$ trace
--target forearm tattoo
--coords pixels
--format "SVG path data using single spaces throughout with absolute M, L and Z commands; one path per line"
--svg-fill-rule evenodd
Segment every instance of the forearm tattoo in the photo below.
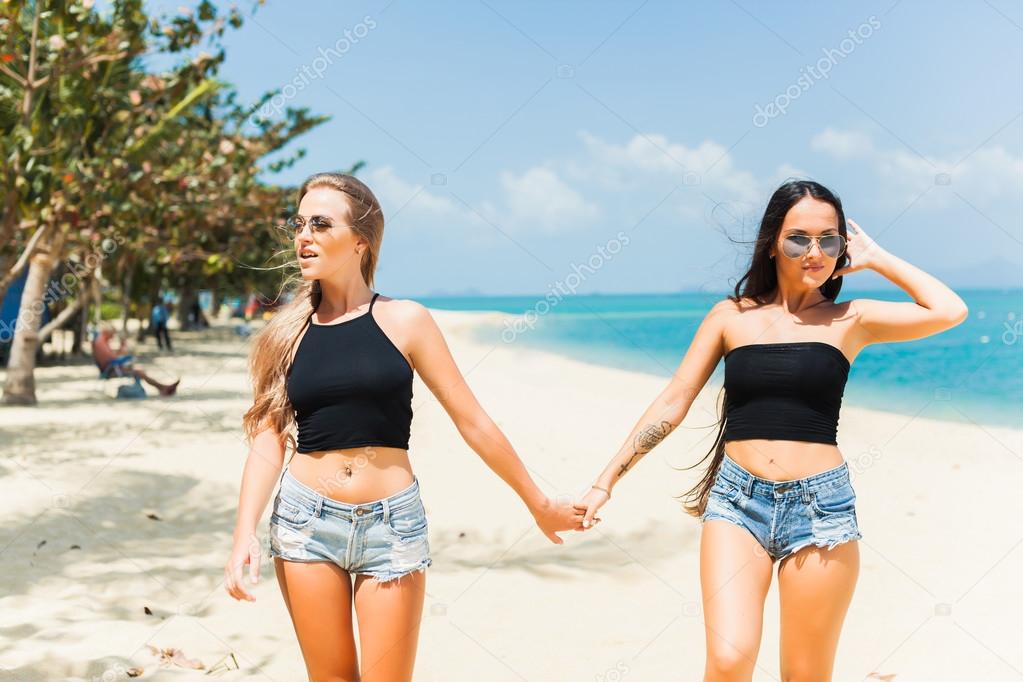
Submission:
M 669 434 L 674 427 L 670 422 L 662 420 L 659 425 L 651 424 L 647 425 L 638 432 L 635 437 L 633 443 L 633 452 L 629 460 L 620 466 L 617 476 L 619 478 L 623 476 L 636 458 L 647 453 L 651 450 Z

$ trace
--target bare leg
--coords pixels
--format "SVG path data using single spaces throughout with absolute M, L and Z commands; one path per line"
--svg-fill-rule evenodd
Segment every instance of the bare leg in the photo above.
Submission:
M 832 679 L 832 672 L 841 629 L 853 595 L 859 572 L 859 549 L 857 541 L 848 541 L 829 550 L 813 546 L 807 547 L 784 559 L 779 570 L 779 582 L 781 626 L 780 652 L 781 678 L 784 682 L 799 682 L 803 681 L 828 682 Z
M 382 582 L 365 575 L 356 575 L 355 590 L 355 605 L 359 626 L 360 648 L 362 656 L 362 682 L 411 682 L 425 595 L 426 571 L 416 571 L 394 580 Z
M 350 575 L 335 564 L 328 562 L 290 562 L 275 556 L 274 561 L 279 585 L 294 626 L 306 665 L 310 682 L 359 682 L 358 661 L 354 640 L 352 618 L 352 589 Z
M 132 366 L 129 371 L 136 377 L 158 389 L 161 395 L 173 395 L 176 391 L 177 387 L 180 382 L 180 378 L 172 384 L 164 384 L 158 381 L 147 374 L 141 366 Z
M 706 661 L 704 682 L 750 682 L 761 642 L 764 605 L 772 577 L 773 565 L 771 558 L 748 531 L 728 521 L 711 518 L 704 522 L 701 537 L 700 570 L 706 637 Z

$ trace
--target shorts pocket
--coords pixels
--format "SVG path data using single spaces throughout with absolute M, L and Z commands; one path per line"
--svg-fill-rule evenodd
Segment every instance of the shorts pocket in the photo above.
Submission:
M 387 525 L 389 530 L 396 535 L 403 538 L 412 538 L 426 533 L 428 526 L 424 507 L 421 501 L 417 500 L 414 504 L 410 504 L 396 510 L 391 510 Z
M 838 487 L 816 491 L 812 494 L 810 502 L 811 507 L 818 515 L 825 516 L 839 514 L 846 514 L 854 512 L 856 496 L 851 484 Z
M 711 490 L 711 494 L 715 494 L 731 503 L 736 503 L 742 493 L 741 488 L 729 481 L 718 477 Z
M 272 515 L 272 520 L 283 523 L 292 528 L 301 528 L 312 522 L 315 517 L 315 511 L 304 503 L 291 501 L 278 495 L 275 500 Z

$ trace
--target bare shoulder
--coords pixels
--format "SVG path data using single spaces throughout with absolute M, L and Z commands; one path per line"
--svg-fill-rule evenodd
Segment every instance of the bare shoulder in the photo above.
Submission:
M 707 314 L 708 318 L 712 315 L 716 317 L 725 317 L 740 314 L 743 310 L 743 304 L 742 300 L 738 301 L 733 301 L 730 299 L 722 299 L 713 305 Z
M 843 302 L 851 314 L 858 317 L 880 310 L 890 302 L 876 299 L 864 298 L 858 298 Z M 839 306 L 844 304 L 835 304 Z
M 421 329 L 423 325 L 430 325 L 435 324 L 428 308 L 420 303 L 410 299 L 401 299 L 381 296 L 377 299 L 375 310 L 379 311 L 379 315 L 393 325 L 402 329 L 411 330 Z
M 733 322 L 745 309 L 743 301 L 737 301 L 730 298 L 726 298 L 715 303 L 705 317 L 702 326 L 702 335 L 708 343 L 723 351 L 728 329 L 734 324 Z
M 732 318 L 755 306 L 747 299 L 741 299 L 737 301 L 730 298 L 725 298 L 715 303 L 707 314 L 708 319 L 715 318 L 723 323 Z
M 880 342 L 882 340 L 885 323 L 897 319 L 908 323 L 913 320 L 916 307 L 915 303 L 896 302 L 869 298 L 857 298 L 846 302 L 849 317 L 852 322 L 851 328 L 854 339 L 860 348 L 867 345 Z

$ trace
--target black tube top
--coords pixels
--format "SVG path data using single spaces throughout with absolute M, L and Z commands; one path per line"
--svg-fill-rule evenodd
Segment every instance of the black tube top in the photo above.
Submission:
M 742 345 L 731 350 L 725 356 L 726 425 L 723 440 L 764 439 L 804 441 L 837 444 L 837 428 L 841 403 L 850 367 L 849 361 L 838 347 L 824 342 L 801 341 Z

